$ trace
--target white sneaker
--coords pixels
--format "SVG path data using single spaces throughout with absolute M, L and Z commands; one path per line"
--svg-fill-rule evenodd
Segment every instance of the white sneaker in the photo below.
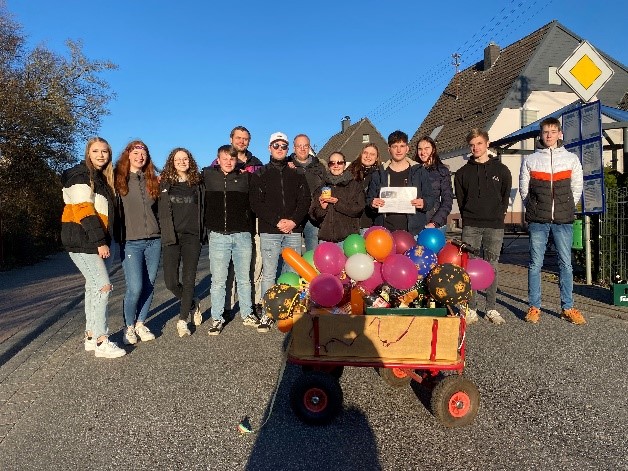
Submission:
M 179 337 L 182 337 L 191 335 L 191 333 L 185 320 L 179 320 L 176 326 Z
M 492 310 L 487 311 L 486 316 L 487 319 L 494 324 L 498 325 L 505 324 L 505 321 L 501 315 L 497 310 L 492 309 Z
M 153 340 L 155 339 L 155 335 L 151 332 L 145 324 L 141 323 L 136 323 L 135 328 L 135 332 L 139 339 L 144 342 Z
M 87 335 L 85 336 L 84 345 L 85 351 L 93 351 L 96 349 L 97 343 L 96 338 L 92 337 L 87 337 Z
M 473 309 L 468 309 L 465 317 L 466 319 L 466 323 L 469 325 L 478 322 L 479 318 L 477 312 L 477 310 Z
M 125 331 L 125 332 L 123 336 L 123 343 L 126 345 L 135 345 L 137 342 L 137 335 L 136 335 L 134 326 L 128 326 Z
M 200 299 L 198 298 L 194 298 L 193 302 L 194 302 L 192 319 L 195 326 L 200 326 L 202 323 L 202 317 Z
M 107 337 L 101 344 L 96 346 L 95 351 L 95 356 L 103 358 L 118 358 L 123 356 L 127 353 L 125 350 L 117 346 L 116 342 L 111 342 Z

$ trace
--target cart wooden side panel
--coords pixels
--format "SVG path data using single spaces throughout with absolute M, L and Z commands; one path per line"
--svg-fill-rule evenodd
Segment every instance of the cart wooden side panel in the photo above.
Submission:
M 463 332 L 460 318 L 454 317 L 405 316 L 387 315 L 318 315 L 307 312 L 303 314 L 295 314 L 291 341 L 288 354 L 296 359 L 308 360 L 317 358 L 321 361 L 329 360 L 354 362 L 378 360 L 384 363 L 398 363 L 444 365 L 458 363 L 462 360 L 459 349 Z

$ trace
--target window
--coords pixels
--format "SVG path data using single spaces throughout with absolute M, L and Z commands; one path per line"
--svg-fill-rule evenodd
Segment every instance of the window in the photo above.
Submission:
M 362 138 L 362 142 L 363 144 L 370 143 L 370 135 L 368 134 L 363 134 Z

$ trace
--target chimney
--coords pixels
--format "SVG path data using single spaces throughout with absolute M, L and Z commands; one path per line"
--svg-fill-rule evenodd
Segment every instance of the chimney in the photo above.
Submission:
M 483 69 L 485 71 L 490 69 L 493 65 L 497 59 L 500 53 L 500 48 L 498 45 L 491 41 L 489 45 L 485 48 L 484 52 L 484 56 Z
M 351 123 L 350 121 L 350 117 L 349 116 L 345 116 L 341 121 L 341 133 L 343 133 L 347 130 Z

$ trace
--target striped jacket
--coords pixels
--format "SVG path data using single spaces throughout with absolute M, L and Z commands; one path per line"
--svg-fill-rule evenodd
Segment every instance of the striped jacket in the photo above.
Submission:
M 519 180 L 519 189 L 526 211 L 525 222 L 568 224 L 574 222 L 576 206 L 582 194 L 583 186 L 583 173 L 581 163 L 576 155 L 568 151 L 563 147 L 558 147 L 554 149 L 546 148 L 537 149 L 535 153 L 525 156 L 522 162 Z
M 114 214 L 113 205 L 113 196 L 109 190 L 100 172 L 94 172 L 94 191 L 90 188 L 89 170 L 84 162 L 74 167 L 65 171 L 62 176 L 64 207 L 62 217 L 61 240 L 67 252 L 82 253 L 98 253 L 98 247 L 104 245 L 110 245 L 111 241 L 110 230 L 110 218 Z

